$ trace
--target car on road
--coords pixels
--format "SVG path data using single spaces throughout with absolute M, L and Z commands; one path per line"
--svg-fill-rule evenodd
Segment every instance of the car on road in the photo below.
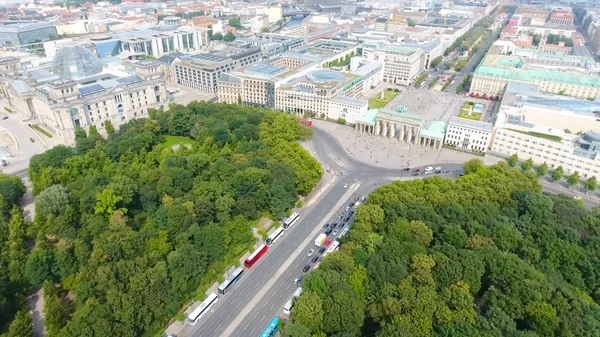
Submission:
M 325 243 L 326 246 L 329 246 L 331 244 L 332 240 L 333 239 L 327 239 L 327 241 Z
M 329 223 L 325 223 L 323 227 L 324 228 L 328 228 L 329 227 Z
M 449 170 L 443 170 L 442 173 L 448 173 L 451 171 Z
M 361 197 L 360 201 L 364 203 L 364 202 L 366 199 L 366 197 L 364 196 L 362 197 Z
M 428 175 L 432 173 L 432 171 L 428 170 L 423 173 L 427 175 Z
M 30 138 L 32 137 L 28 138 L 30 139 L 30 142 L 34 143 L 35 142 L 34 138 Z
M 426 168 L 425 171 L 432 171 L 433 169 L 434 168 L 430 166 Z
M 414 172 L 410 175 L 413 176 L 417 176 L 420 174 L 418 172 Z
M 307 272 L 310 268 L 310 265 L 305 265 L 302 270 L 303 272 Z
M 5 116 L 1 119 L 5 120 L 9 118 L 8 116 Z
M 435 170 L 439 170 L 443 169 L 439 166 L 435 167 Z
M 442 173 L 442 171 L 438 170 L 437 170 L 433 173 L 438 174 Z
M 406 167 L 402 170 L 405 171 L 410 171 L 411 170 L 410 167 Z
M 327 229 L 325 232 L 326 235 L 330 235 L 332 231 L 332 229 Z
M 312 256 L 314 253 L 314 249 L 310 249 L 307 254 L 308 257 Z
M 319 253 L 322 254 L 327 250 L 325 249 L 327 248 L 323 247 L 321 249 L 320 247 Z
M 330 228 L 334 229 L 335 228 L 337 227 L 338 223 L 336 222 L 337 223 L 333 223 Z
M 319 256 L 314 256 L 311 260 L 312 263 L 316 263 L 319 259 Z
M 302 283 L 303 279 L 303 277 L 301 276 L 296 278 L 295 277 L 294 282 L 297 286 L 298 285 L 301 283 Z
M 344 177 L 346 174 L 346 173 L 347 172 L 343 171 L 341 172 Z
M 338 230 L 334 230 L 332 233 L 333 236 L 336 236 L 338 234 Z
M 350 207 L 350 208 L 354 206 L 355 203 L 353 202 L 349 202 L 351 203 L 347 206 L 349 207 Z
M 2 159 L 1 162 L 2 166 L 4 166 L 4 167 L 8 165 L 8 162 L 4 159 Z
M 351 217 L 349 216 L 345 218 L 344 221 L 347 222 L 349 221 Z
M 344 188 L 345 190 L 348 186 L 347 182 L 345 185 L 344 183 Z
M 349 216 L 351 216 L 355 213 L 353 210 L 349 212 Z
M 413 168 L 413 172 L 420 172 L 420 169 L 419 168 L 415 168 L 414 170 Z

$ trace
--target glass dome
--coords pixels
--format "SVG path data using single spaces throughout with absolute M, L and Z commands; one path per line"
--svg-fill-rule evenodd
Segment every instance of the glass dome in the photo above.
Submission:
M 80 46 L 69 46 L 58 50 L 53 60 L 53 71 L 62 78 L 68 78 L 76 80 L 94 75 L 102 72 L 103 67 L 99 59 L 94 56 L 90 50 Z

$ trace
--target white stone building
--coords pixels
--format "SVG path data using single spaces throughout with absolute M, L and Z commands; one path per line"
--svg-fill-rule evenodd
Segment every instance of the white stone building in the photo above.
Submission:
M 451 118 L 446 131 L 444 142 L 444 144 L 454 146 L 458 149 L 480 152 L 486 152 L 489 146 L 492 137 L 493 125 L 490 123 L 470 120 L 454 116 Z

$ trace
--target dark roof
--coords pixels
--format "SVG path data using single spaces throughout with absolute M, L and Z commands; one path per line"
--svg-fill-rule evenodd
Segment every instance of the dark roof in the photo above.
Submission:
M 180 52 L 174 52 L 162 56 L 157 59 L 157 61 L 167 64 L 172 64 L 176 59 L 180 59 L 186 54 L 184 54 Z

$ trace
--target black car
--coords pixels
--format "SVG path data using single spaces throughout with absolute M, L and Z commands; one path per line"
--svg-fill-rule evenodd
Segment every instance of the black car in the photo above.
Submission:
M 410 175 L 413 176 L 417 176 L 420 174 L 418 172 L 414 172 Z
M 337 223 L 333 223 L 330 227 L 331 229 L 335 229 L 337 227 L 338 223 L 336 222 Z
M 354 211 L 350 211 L 349 214 L 351 217 L 355 212 Z
M 326 235 L 330 235 L 330 234 L 332 231 L 332 229 L 327 229 L 325 232 Z
M 346 217 L 344 221 L 347 222 L 350 220 L 350 216 Z
M 327 248 L 323 247 L 321 249 L 320 247 L 319 253 L 322 254 L 327 250 L 325 249 Z
M 311 260 L 312 263 L 316 263 L 319 259 L 319 256 L 314 256 Z
M 352 201 L 349 205 L 349 207 L 353 207 L 355 203 L 353 202 Z
M 307 272 L 310 268 L 310 266 L 309 265 L 305 265 L 302 270 L 303 272 Z
M 441 170 L 437 170 L 433 173 L 438 174 L 442 173 L 442 171 Z
M 406 167 L 402 170 L 405 171 L 409 171 L 412 170 L 408 167 Z
M 356 197 L 354 200 L 355 202 L 359 200 L 359 197 Z

